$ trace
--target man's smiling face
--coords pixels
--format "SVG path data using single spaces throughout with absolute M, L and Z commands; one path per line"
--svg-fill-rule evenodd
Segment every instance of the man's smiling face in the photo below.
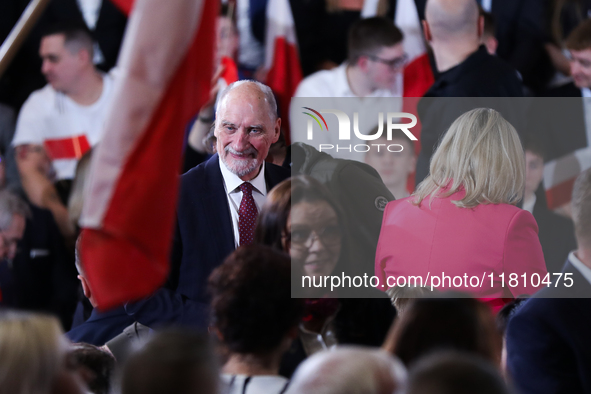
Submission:
M 265 95 L 255 83 L 245 83 L 229 91 L 220 102 L 216 120 L 215 135 L 217 139 L 216 148 L 220 158 L 229 170 L 245 181 L 253 179 L 257 176 L 272 144 L 278 140 L 281 121 L 279 118 L 275 119 Z

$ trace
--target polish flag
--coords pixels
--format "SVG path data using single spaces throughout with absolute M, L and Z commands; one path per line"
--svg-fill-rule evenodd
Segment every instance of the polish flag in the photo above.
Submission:
M 169 268 L 169 253 L 175 216 L 179 171 L 181 164 L 183 136 L 186 125 L 209 96 L 213 62 L 215 23 L 219 5 L 218 0 L 138 0 L 132 5 L 132 0 L 112 0 L 125 11 L 131 12 L 118 64 L 118 73 L 113 100 L 106 120 L 104 136 L 93 158 L 80 224 L 83 228 L 81 247 L 81 261 L 94 296 L 100 309 L 107 309 L 148 296 L 165 282 Z
M 548 208 L 552 210 L 560 208 L 570 203 L 572 195 L 573 186 L 578 175 L 591 167 L 591 147 L 583 147 L 558 158 L 550 161 L 545 164 L 543 178 Z
M 276 95 L 284 127 L 286 131 L 289 124 L 288 117 L 291 99 L 298 85 L 303 77 L 299 56 L 294 22 L 289 0 L 268 0 L 266 15 L 267 24 L 266 39 L 265 70 L 267 70 L 266 83 Z M 286 137 L 289 144 L 289 132 Z

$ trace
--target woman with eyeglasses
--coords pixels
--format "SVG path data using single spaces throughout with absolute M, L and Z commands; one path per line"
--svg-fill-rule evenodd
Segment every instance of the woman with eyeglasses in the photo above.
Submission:
M 291 257 L 293 286 L 291 291 L 307 296 L 305 316 L 299 326 L 299 336 L 282 364 L 281 374 L 289 377 L 300 362 L 307 356 L 340 343 L 381 346 L 395 315 L 395 311 L 388 298 L 341 298 L 338 290 L 330 292 L 330 286 L 300 288 L 302 275 L 317 283 L 325 276 L 348 274 L 350 265 L 348 247 L 349 242 L 341 209 L 335 198 L 322 184 L 312 177 L 302 175 L 288 179 L 277 185 L 268 195 L 267 200 L 260 212 L 255 233 L 255 242 L 271 246 L 289 253 Z M 359 290 L 364 295 L 375 290 Z
M 488 298 L 496 310 L 503 306 L 502 298 L 511 298 L 536 292 L 547 273 L 538 235 L 538 226 L 530 213 L 515 206 L 522 199 L 525 182 L 525 163 L 524 154 L 516 129 L 495 110 L 481 107 L 467 112 L 454 121 L 443 138 L 430 163 L 430 174 L 411 197 L 390 202 L 385 209 L 376 255 L 375 270 L 384 291 L 399 284 L 399 278 L 419 277 L 441 290 L 446 289 L 466 292 L 481 298 Z

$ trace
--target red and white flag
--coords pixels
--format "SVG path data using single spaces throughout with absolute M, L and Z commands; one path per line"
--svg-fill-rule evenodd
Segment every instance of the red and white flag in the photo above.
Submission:
M 543 178 L 548 208 L 552 210 L 560 208 L 570 203 L 573 189 L 574 183 L 578 175 L 591 167 L 591 147 L 583 147 L 549 162 L 544 165 L 544 174 Z
M 284 128 L 288 128 L 289 122 L 288 118 L 290 101 L 303 77 L 300 62 L 294 22 L 289 0 L 268 0 L 266 12 L 266 19 L 267 23 L 266 38 L 265 69 L 267 70 L 266 83 L 273 91 L 277 98 L 283 121 Z M 285 135 L 288 142 L 289 142 L 289 135 Z
M 175 217 L 179 171 L 181 164 L 183 137 L 186 124 L 208 98 L 213 67 L 215 23 L 219 7 L 218 0 L 136 0 L 131 12 L 118 64 L 118 73 L 113 100 L 106 120 L 104 136 L 93 158 L 90 177 L 85 194 L 84 207 L 80 223 L 83 228 L 81 259 L 87 278 L 99 308 L 106 309 L 150 295 L 166 280 L 169 267 L 169 254 Z M 126 12 L 132 9 L 133 0 L 114 0 Z

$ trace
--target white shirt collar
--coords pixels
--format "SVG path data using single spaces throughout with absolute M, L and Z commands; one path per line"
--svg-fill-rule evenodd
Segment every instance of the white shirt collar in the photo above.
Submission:
M 342 87 L 342 91 L 338 93 L 340 97 L 356 97 L 350 88 L 346 72 L 347 68 L 347 62 L 345 62 L 336 68 L 335 74 L 337 78 L 337 83 L 334 85 Z
M 572 265 L 586 278 L 590 285 L 591 283 L 591 269 L 579 260 L 574 251 L 570 253 L 568 258 Z
M 219 163 L 227 195 L 237 190 L 244 181 L 242 180 L 235 174 L 230 171 L 219 157 Z M 265 179 L 264 174 L 265 168 L 265 164 L 264 160 L 259 173 L 253 180 L 249 181 L 258 192 L 264 196 L 267 196 L 267 191 Z
M 582 97 L 587 97 L 587 98 L 591 97 L 591 89 L 587 88 L 581 88 Z
M 534 209 L 537 198 L 535 194 L 533 194 L 531 199 L 527 200 L 524 199 L 523 206 L 523 210 L 529 211 L 529 212 L 533 214 Z

